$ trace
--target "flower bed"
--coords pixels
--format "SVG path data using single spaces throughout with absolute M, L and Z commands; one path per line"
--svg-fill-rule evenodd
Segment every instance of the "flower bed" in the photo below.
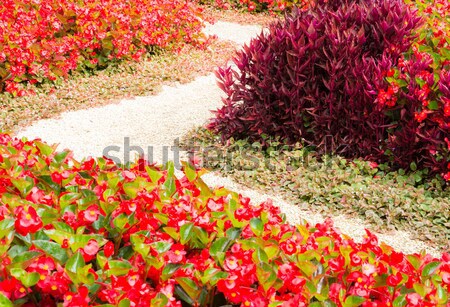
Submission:
M 228 303 L 239 306 L 414 306 L 447 306 L 450 281 L 450 255 L 444 253 L 439 260 L 425 254 L 404 255 L 383 244 L 369 231 L 362 243 L 357 243 L 334 228 L 330 220 L 316 226 L 287 224 L 279 210 L 268 201 L 258 205 L 252 204 L 250 200 L 223 188 L 210 190 L 200 178 L 203 172 L 185 163 L 183 178 L 175 178 L 173 165 L 169 163 L 162 169 L 139 161 L 126 170 L 105 159 L 89 159 L 79 162 L 71 158 L 71 151 L 56 152 L 53 147 L 39 141 L 24 141 L 2 134 L 0 138 L 0 306 L 54 306 L 58 303 L 69 306 L 183 306 L 222 306 Z
M 267 11 L 272 13 L 276 12 L 280 13 L 287 9 L 290 9 L 295 6 L 302 7 L 307 7 L 311 1 L 307 0 L 200 0 L 199 3 L 210 5 L 216 8 L 223 9 L 241 9 L 245 10 L 249 12 L 262 12 Z
M 18 84 L 23 81 L 40 82 L 46 79 L 54 80 L 59 77 L 66 76 L 70 71 L 82 66 L 90 68 L 102 67 L 114 59 L 138 59 L 145 53 L 156 47 L 164 48 L 177 46 L 181 43 L 201 44 L 203 37 L 201 33 L 202 23 L 199 17 L 200 11 L 192 1 L 172 0 L 153 0 L 149 1 L 139 0 L 116 1 L 104 0 L 86 0 L 82 1 L 60 0 L 4 0 L 0 12 L 0 91 L 6 90 L 14 95 L 24 95 L 25 93 Z

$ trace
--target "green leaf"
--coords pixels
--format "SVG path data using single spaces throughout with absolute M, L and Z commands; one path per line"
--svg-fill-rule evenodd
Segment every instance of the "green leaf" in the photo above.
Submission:
M 171 197 L 176 191 L 176 189 L 175 178 L 171 177 L 168 177 L 164 184 L 165 192 L 166 192 L 165 195 L 167 197 Z
M 36 272 L 28 272 L 21 268 L 13 268 L 10 270 L 10 274 L 17 279 L 20 280 L 23 285 L 27 288 L 31 287 L 37 284 L 40 279 L 40 274 Z
M 183 166 L 183 171 L 187 178 L 189 182 L 193 182 L 197 177 L 197 173 L 194 167 L 189 163 L 185 161 L 182 162 Z
M 250 221 L 250 227 L 253 233 L 257 236 L 261 236 L 264 230 L 264 225 L 260 218 L 252 218 Z
M 348 296 L 345 301 L 343 305 L 343 307 L 354 307 L 359 306 L 366 301 L 366 299 L 362 297 L 358 296 L 351 295 L 353 296 Z
M 394 299 L 393 303 L 393 307 L 402 307 L 407 305 L 406 296 L 407 295 L 403 294 L 399 296 Z
M 106 272 L 107 276 L 109 277 L 113 275 L 117 276 L 126 275 L 132 267 L 132 266 L 128 261 L 122 260 L 112 260 L 108 262 L 110 268 Z
M 439 109 L 439 105 L 437 101 L 433 100 L 432 102 L 431 100 L 428 104 L 428 109 L 433 110 L 437 110 Z
M 64 265 L 68 259 L 67 251 L 63 248 L 57 243 L 45 240 L 34 240 L 33 243 L 35 246 L 42 250 L 49 256 L 56 260 L 60 264 Z
M 266 263 L 262 262 L 258 264 L 257 263 L 256 271 L 256 275 L 258 280 L 260 284 L 263 288 L 266 293 L 271 286 L 275 283 L 277 279 L 277 275 L 275 271 L 272 266 Z
M 5 307 L 14 307 L 13 303 L 5 296 L 0 292 L 0 306 Z
M 229 239 L 234 240 L 236 240 L 240 235 L 242 231 L 242 229 L 241 228 L 231 227 L 233 228 L 229 228 L 226 232 L 226 235 Z
M 443 305 L 447 303 L 448 303 L 448 292 L 439 285 L 437 285 L 437 292 L 438 304 Z
M 168 297 L 161 293 L 158 293 L 155 298 L 152 299 L 150 303 L 150 306 L 158 307 L 162 307 L 167 306 L 168 302 Z
M 130 237 L 130 242 L 131 240 L 133 250 L 137 252 L 143 256 L 144 258 L 147 257 L 150 251 L 150 247 L 149 245 L 144 243 L 145 241 L 145 239 L 139 235 L 137 234 L 132 234 Z
M 178 283 L 186 293 L 193 301 L 197 301 L 199 297 L 201 291 L 197 284 L 190 278 L 184 277 L 179 277 L 174 279 L 178 282 Z
M 172 243 L 164 241 L 157 241 L 159 242 L 154 242 L 150 244 L 157 252 L 161 254 L 166 252 L 171 249 Z
M 25 268 L 29 266 L 34 260 L 42 255 L 42 252 L 36 251 L 26 251 L 14 257 L 12 260 L 11 266 L 14 267 L 20 267 Z
M 168 263 L 164 268 L 161 275 L 161 279 L 164 281 L 169 279 L 182 265 L 183 264 Z
M 34 186 L 34 183 L 32 179 L 28 180 L 28 177 L 27 179 L 23 179 L 19 178 L 20 179 L 11 179 L 11 183 L 18 189 L 21 194 L 21 195 L 25 197 L 31 190 Z
M 408 255 L 406 256 L 411 265 L 417 270 L 418 270 L 421 264 L 420 261 L 419 257 L 418 257 L 414 255 Z
M 190 298 L 190 297 L 184 290 L 179 284 L 175 285 L 175 294 L 179 297 L 190 306 L 194 306 L 195 303 L 193 299 Z
M 269 259 L 272 259 L 276 257 L 279 253 L 279 247 L 275 245 L 271 245 L 264 247 L 264 251 L 265 251 Z
M 77 252 L 68 260 L 65 266 L 65 269 L 73 273 L 77 273 L 78 269 L 83 267 L 85 266 L 85 262 L 83 257 L 80 252 Z
M 63 152 L 59 152 L 54 155 L 54 158 L 53 158 L 56 163 L 61 164 L 70 152 L 71 151 L 61 151 Z
M 210 248 L 210 252 L 211 256 L 215 256 L 218 252 L 225 252 L 229 247 L 231 242 L 232 242 L 229 238 L 225 237 L 221 237 L 221 238 L 216 239 Z
M 178 241 L 180 237 L 180 235 L 175 228 L 171 227 L 164 227 L 162 228 L 164 232 L 171 236 L 174 240 Z
M 189 241 L 193 234 L 193 228 L 194 224 L 192 223 L 185 223 L 187 224 L 183 224 L 180 228 L 180 243 L 184 245 L 185 243 Z
M 422 276 L 423 278 L 431 276 L 438 268 L 441 264 L 441 262 L 431 262 L 426 265 L 425 266 L 422 271 Z
M 52 147 L 42 142 L 38 141 L 34 141 L 34 144 L 37 146 L 41 153 L 42 154 L 46 156 L 50 156 L 53 152 L 54 151 Z
M 57 195 L 59 195 L 61 190 L 61 186 L 53 181 L 50 175 L 42 175 L 37 177 L 39 178 L 38 179 L 52 189 L 56 194 Z
M 427 290 L 426 290 L 425 286 L 419 283 L 414 283 L 413 286 L 414 289 L 416 293 L 417 293 L 421 296 L 423 297 L 427 294 Z
M 75 203 L 75 201 L 79 199 L 81 196 L 81 194 L 79 193 L 67 193 L 59 197 L 59 205 L 62 211 L 68 206 Z
M 129 220 L 133 217 L 123 213 L 119 215 L 113 220 L 114 227 L 115 226 L 120 233 L 122 233 L 127 229 L 132 226 L 133 223 Z
M 314 273 L 317 271 L 317 266 L 312 263 L 313 262 L 307 261 L 299 261 L 298 260 L 297 265 L 307 278 L 312 278 Z
M 8 219 L 10 218 L 0 221 L 0 239 L 4 238 L 4 237 L 10 233 L 11 233 L 13 226 L 14 228 L 14 224 L 15 220 L 13 219 Z
M 153 184 L 154 182 L 156 185 L 163 176 L 160 171 L 155 170 L 155 169 L 148 166 L 145 167 L 147 173 L 149 176 Z
M 118 307 L 130 307 L 131 303 L 129 299 L 124 299 L 120 301 L 118 305 Z
M 228 276 L 228 273 L 216 268 L 208 268 L 204 273 L 202 277 L 201 278 L 201 283 L 205 285 L 209 283 L 211 286 L 215 286 L 219 280 L 224 279 Z
M 134 181 L 132 182 L 128 182 L 123 184 L 123 189 L 126 194 L 131 198 L 133 199 L 136 198 L 137 195 L 140 189 L 140 184 L 138 181 Z
M 255 263 L 262 263 L 260 262 L 268 263 L 269 259 L 266 253 L 265 252 L 262 248 L 258 247 L 254 252 L 252 256 L 253 259 Z
M 167 171 L 167 177 L 170 178 L 174 177 L 175 168 L 174 166 L 174 162 L 172 161 L 168 161 L 165 165 L 164 167 Z

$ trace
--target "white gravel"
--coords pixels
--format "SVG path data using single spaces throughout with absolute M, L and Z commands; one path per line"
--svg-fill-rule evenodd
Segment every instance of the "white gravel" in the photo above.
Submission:
M 40 138 L 49 143 L 58 143 L 60 149 L 68 148 L 73 150 L 75 157 L 79 159 L 89 156 L 95 157 L 107 154 L 109 149 L 109 155 L 124 162 L 127 137 L 129 146 L 137 146 L 143 149 L 144 154 L 155 162 L 163 162 L 174 159 L 174 152 L 170 150 L 176 139 L 181 137 L 192 128 L 204 124 L 211 116 L 210 111 L 221 105 L 221 91 L 216 85 L 215 77 L 212 74 L 198 78 L 189 84 L 165 87 L 158 96 L 141 97 L 131 100 L 124 100 L 119 103 L 91 109 L 65 113 L 59 118 L 40 121 L 18 132 L 18 136 L 24 136 L 28 138 Z M 270 198 L 281 208 L 291 223 L 297 223 L 304 219 L 313 224 L 324 220 L 324 216 L 303 212 L 297 207 L 279 198 L 245 188 L 228 179 L 211 172 L 202 178 L 211 186 L 222 186 L 239 192 L 246 196 L 251 197 L 254 202 L 261 202 Z M 231 40 L 242 45 L 261 32 L 260 26 L 246 26 L 220 21 L 212 25 L 207 25 L 205 33 L 217 35 L 220 39 Z M 380 240 L 401 251 L 409 253 L 418 252 L 424 249 L 436 256 L 440 255 L 437 251 L 427 246 L 422 242 L 410 239 L 408 233 L 399 231 L 391 234 L 378 234 Z M 371 228 L 359 219 L 348 219 L 342 216 L 334 216 L 333 220 L 338 228 L 358 241 L 365 234 L 364 228 Z M 137 155 L 132 153 L 131 159 Z M 153 147 L 153 153 L 148 149 Z

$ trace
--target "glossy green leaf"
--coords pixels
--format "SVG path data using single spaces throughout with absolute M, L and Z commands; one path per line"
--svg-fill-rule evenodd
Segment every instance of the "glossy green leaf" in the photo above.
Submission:
M 7 235 L 11 232 L 14 226 L 15 219 L 7 218 L 1 221 L 0 222 L 0 239 L 4 238 Z
M 46 156 L 50 156 L 53 152 L 54 151 L 52 147 L 44 143 L 39 141 L 35 141 L 36 146 L 37 146 L 42 154 Z
M 441 262 L 431 262 L 426 265 L 425 266 L 422 271 L 422 277 L 428 277 L 434 273 L 438 268 L 441 264 Z
M 149 176 L 152 182 L 156 184 L 156 182 L 157 184 L 162 177 L 163 177 L 162 173 L 158 171 L 151 167 L 147 166 L 145 168 L 147 173 Z
M 75 273 L 77 273 L 78 269 L 83 267 L 85 266 L 85 262 L 83 257 L 80 252 L 76 252 L 67 262 L 65 266 L 65 269 L 70 272 Z
M 29 266 L 34 260 L 42 255 L 42 252 L 36 251 L 27 251 L 15 256 L 12 260 L 12 264 L 10 264 L 14 267 L 20 267 L 25 268 Z
M 190 163 L 183 161 L 182 163 L 183 167 L 183 171 L 186 176 L 186 178 L 190 181 L 188 182 L 193 182 L 196 178 L 197 177 L 197 173 L 195 169 Z
M 406 297 L 407 296 L 403 294 L 401 295 L 400 295 L 394 299 L 393 303 L 393 307 L 402 307 L 407 305 Z
M 366 301 L 366 299 L 362 297 L 353 295 L 346 297 L 344 304 L 343 303 L 343 307 L 354 307 L 359 306 Z
M 20 280 L 23 285 L 27 288 L 31 287 L 37 284 L 40 279 L 40 274 L 36 272 L 28 272 L 21 268 L 12 268 L 10 271 L 11 275 L 17 279 Z
M 229 238 L 223 237 L 216 239 L 210 248 L 210 252 L 211 256 L 215 256 L 218 252 L 224 252 L 230 247 L 230 243 L 232 242 Z
M 170 264 L 165 265 L 161 275 L 161 279 L 164 281 L 169 279 L 181 266 L 182 268 L 182 264 L 168 263 Z
M 133 267 L 128 261 L 124 260 L 112 260 L 108 262 L 109 266 L 109 268 L 106 272 L 106 273 L 108 277 L 113 275 L 116 276 L 126 275 L 130 270 Z
M 67 251 L 61 247 L 61 245 L 57 243 L 45 240 L 34 240 L 33 243 L 35 246 L 44 251 L 47 255 L 54 259 L 60 264 L 64 265 L 68 259 Z
M 193 301 L 197 301 L 199 297 L 201 290 L 193 280 L 189 278 L 185 277 L 179 277 L 174 279 L 176 280 L 176 281 Z
M 164 241 L 160 241 L 158 242 L 154 242 L 150 244 L 157 252 L 161 254 L 166 252 L 171 249 L 172 243 Z
M 34 186 L 34 183 L 32 179 L 30 177 L 30 180 L 24 179 L 18 178 L 20 179 L 11 179 L 11 183 L 17 188 L 22 195 L 22 196 L 26 196 L 31 190 Z
M 0 306 L 5 307 L 14 307 L 13 303 L 4 295 L 0 292 Z
M 220 270 L 216 268 L 208 268 L 208 269 L 204 271 L 202 278 L 201 276 L 201 281 L 203 285 L 210 284 L 211 286 L 215 286 L 220 279 L 225 279 L 228 275 L 228 273 Z
M 193 234 L 193 230 L 194 224 L 192 223 L 184 223 L 180 228 L 180 243 L 184 245 L 185 244 L 190 240 Z
M 253 233 L 257 236 L 261 236 L 264 230 L 264 225 L 260 218 L 252 218 L 250 221 L 250 227 Z
M 276 272 L 272 266 L 267 263 L 262 262 L 256 265 L 256 275 L 259 282 L 263 288 L 266 293 L 270 287 L 274 284 L 277 279 L 277 275 Z

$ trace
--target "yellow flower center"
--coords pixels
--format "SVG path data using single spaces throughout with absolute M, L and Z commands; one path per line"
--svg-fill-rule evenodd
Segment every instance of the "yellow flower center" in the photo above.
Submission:
M 175 253 L 176 255 L 180 255 L 180 251 L 178 250 L 176 250 Z
M 249 301 L 245 301 L 244 305 L 246 306 L 250 306 L 251 305 Z
M 54 292 L 56 290 L 59 288 L 55 285 L 52 285 L 51 288 Z
M 27 213 L 29 214 L 26 214 L 25 218 L 28 220 L 31 220 L 31 214 Z
M 237 295 L 237 294 L 233 292 L 234 293 L 231 293 L 232 298 L 233 297 L 236 297 Z
M 44 265 L 43 268 L 44 270 L 48 270 L 49 269 L 48 265 Z
M 71 295 L 67 295 L 66 298 L 67 301 L 69 301 L 73 298 L 72 297 Z
M 42 274 L 40 276 L 40 280 L 42 280 L 42 281 L 46 279 L 46 276 Z
M 95 216 L 96 214 L 96 212 L 92 210 L 91 209 L 90 214 L 91 216 Z
M 23 287 L 22 287 L 18 290 L 22 293 L 23 293 L 27 290 Z
M 363 280 L 360 276 L 357 280 L 358 283 L 361 283 Z

